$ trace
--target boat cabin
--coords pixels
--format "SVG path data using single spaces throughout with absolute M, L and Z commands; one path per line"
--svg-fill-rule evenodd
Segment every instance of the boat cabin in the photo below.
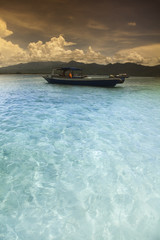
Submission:
M 65 78 L 82 78 L 82 69 L 77 68 L 73 67 L 61 67 L 63 68 L 59 68 L 53 69 L 53 70 L 51 74 L 52 78 L 54 76 Z

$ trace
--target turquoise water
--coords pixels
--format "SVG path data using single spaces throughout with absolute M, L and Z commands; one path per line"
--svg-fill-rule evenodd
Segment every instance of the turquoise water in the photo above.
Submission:
M 25 75 L 0 75 L 0 82 L 0 210 L 0 240 L 136 240 L 160 240 L 160 114 L 160 78 L 130 78 L 122 85 L 112 89 L 102 88 L 68 86 L 48 85 L 41 76 Z

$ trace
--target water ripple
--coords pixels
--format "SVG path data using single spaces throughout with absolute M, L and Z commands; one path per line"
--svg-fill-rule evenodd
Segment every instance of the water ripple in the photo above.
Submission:
M 144 240 L 159 239 L 160 233 L 159 229 L 160 193 L 160 179 L 158 170 L 160 161 L 160 136 L 159 132 L 160 126 L 160 117 L 159 98 L 160 88 L 159 79 L 131 78 L 123 86 L 112 89 L 50 85 L 45 83 L 41 77 L 28 75 L 0 76 L 0 85 L 1 89 L 0 98 L 0 173 L 1 180 L 0 189 L 0 239 L 7 240 L 53 240 L 66 239 L 107 240 L 127 239 Z

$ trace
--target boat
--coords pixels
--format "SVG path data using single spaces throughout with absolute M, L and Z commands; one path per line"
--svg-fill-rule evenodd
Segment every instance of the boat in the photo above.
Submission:
M 127 74 L 112 75 L 108 76 L 104 76 L 98 75 L 100 76 L 83 75 L 82 73 L 82 69 L 74 67 L 63 67 L 59 68 L 53 69 L 51 74 L 49 75 L 43 76 L 43 77 L 48 83 L 55 84 L 73 85 L 92 86 L 109 87 L 113 87 L 117 84 L 122 84 L 127 76 Z

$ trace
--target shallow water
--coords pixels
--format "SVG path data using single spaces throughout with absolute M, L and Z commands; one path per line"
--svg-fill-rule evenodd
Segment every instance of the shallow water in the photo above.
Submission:
M 160 78 L 140 78 L 134 77 L 127 79 L 125 83 L 112 89 L 91 87 L 63 86 L 47 84 L 41 76 L 27 75 L 0 75 L 0 82 L 0 210 L 0 239 L 5 240 L 127 240 L 156 240 L 160 239 L 160 130 Z

